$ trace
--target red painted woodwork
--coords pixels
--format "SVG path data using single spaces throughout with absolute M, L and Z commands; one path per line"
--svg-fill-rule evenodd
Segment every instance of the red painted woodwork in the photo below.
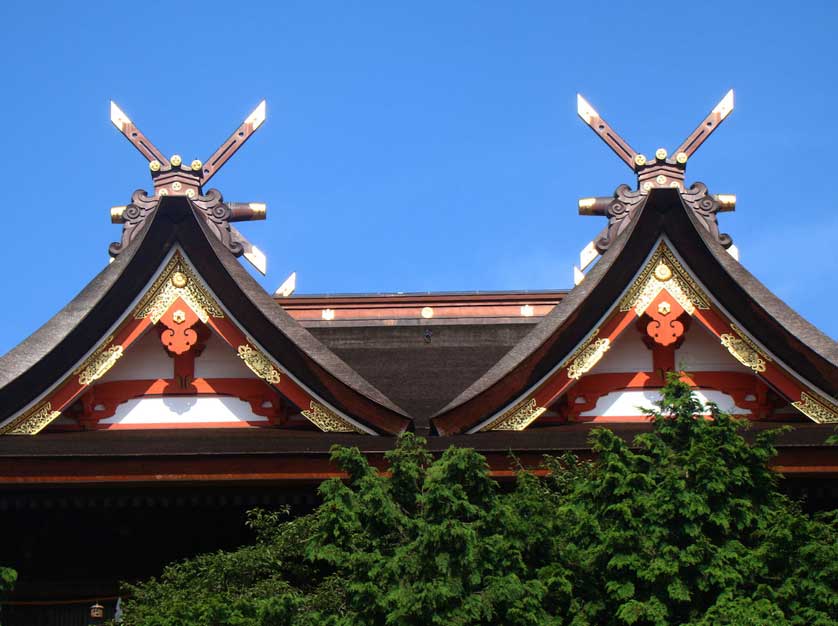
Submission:
M 250 341 L 232 320 L 226 318 L 210 318 L 208 324 L 235 352 L 241 345 L 249 345 Z M 294 404 L 299 407 L 306 409 L 315 398 L 288 376 L 281 373 L 279 382 L 273 386 L 277 389 Z
M 652 349 L 653 367 L 656 372 L 662 372 L 675 371 L 675 353 L 676 347 L 672 345 L 665 347 L 655 343 Z
M 218 395 L 235 397 L 249 403 L 253 413 L 268 418 L 268 426 L 286 423 L 287 409 L 280 394 L 286 395 L 298 407 L 307 408 L 314 398 L 284 374 L 275 388 L 261 379 L 194 379 L 194 365 L 212 331 L 217 332 L 232 349 L 230 358 L 235 359 L 238 346 L 248 344 L 249 340 L 232 321 L 226 318 L 210 318 L 210 326 L 204 325 L 183 300 L 178 298 L 161 318 L 157 326 L 162 345 L 173 357 L 173 377 L 169 379 L 112 381 L 87 386 L 79 385 L 77 376 L 71 376 L 48 398 L 55 408 L 76 419 L 81 427 L 87 429 L 118 427 L 118 425 L 100 425 L 98 421 L 114 415 L 117 406 L 131 399 L 146 396 L 177 395 Z M 112 344 L 122 345 L 124 353 L 152 325 L 149 318 L 137 320 L 130 317 L 115 333 Z M 70 406 L 77 399 L 82 409 L 73 411 Z M 166 424 L 154 427 L 169 427 L 174 425 Z M 255 421 L 253 425 L 266 425 Z
M 663 372 L 675 370 L 674 351 L 683 341 L 694 318 L 705 327 L 717 338 L 732 333 L 731 322 L 715 309 L 695 309 L 692 318 L 664 288 L 639 319 L 634 311 L 614 311 L 601 326 L 597 338 L 608 338 L 613 342 L 635 320 L 653 354 L 654 373 L 610 374 L 585 374 L 578 382 L 568 378 L 566 367 L 556 371 L 545 380 L 531 393 L 538 406 L 550 408 L 536 421 L 541 424 L 576 420 L 581 413 L 593 409 L 598 398 L 612 391 L 636 388 L 658 388 L 663 386 Z M 805 388 L 795 379 L 773 361 L 767 361 L 765 372 L 750 374 L 735 372 L 705 372 L 682 374 L 682 379 L 697 388 L 717 390 L 730 395 L 738 407 L 749 410 L 751 420 L 774 419 L 773 412 L 781 406 L 797 400 Z M 768 394 L 773 387 L 786 400 L 772 399 Z M 621 377 L 634 382 L 630 384 L 618 383 L 611 376 Z M 568 397 L 560 404 L 556 403 L 564 395 Z M 668 307 L 659 307 L 664 302 L 668 303 Z M 678 319 L 668 319 L 677 313 Z
M 166 379 L 111 381 L 94 385 L 81 398 L 85 413 L 75 418 L 87 428 L 100 428 L 98 422 L 114 415 L 117 407 L 128 400 L 149 396 L 181 396 L 206 395 L 235 397 L 249 403 L 252 413 L 269 418 L 268 425 L 281 424 L 285 419 L 285 407 L 278 392 L 259 379 L 190 379 L 185 385 L 182 378 Z M 168 427 L 170 424 L 161 424 L 154 427 Z
M 548 407 L 564 393 L 576 380 L 568 377 L 566 365 L 548 378 L 534 394 L 538 406 Z M 636 317 L 634 310 L 619 312 L 603 324 L 597 336 L 598 339 L 606 338 L 613 342 Z
M 80 395 L 88 386 L 80 384 L 78 375 L 71 374 L 47 398 L 54 410 L 62 411 L 80 396 Z M 125 351 L 147 330 L 151 323 L 148 318 L 140 319 L 129 318 L 114 334 L 112 340 L 109 345 L 121 345 Z
M 608 393 L 626 390 L 649 389 L 658 389 L 664 385 L 664 372 L 657 370 L 653 372 L 588 374 L 568 391 L 566 404 L 559 407 L 559 414 L 564 421 L 606 421 L 611 422 L 645 420 L 636 416 L 622 418 L 580 418 L 581 413 L 592 410 L 600 398 Z M 732 397 L 736 406 L 751 411 L 749 419 L 754 420 L 772 418 L 774 410 L 784 401 L 772 401 L 769 395 L 769 387 L 756 375 L 737 372 L 711 372 L 681 373 L 680 379 L 695 388 L 720 391 Z
M 521 318 L 521 306 L 529 305 L 532 309 L 533 321 L 548 314 L 565 295 L 566 291 L 519 294 L 518 293 L 416 294 L 353 295 L 345 296 L 312 296 L 298 295 L 275 298 L 277 303 L 281 306 L 295 319 L 302 322 L 321 321 L 323 309 L 332 309 L 335 320 L 380 319 L 420 319 L 423 307 L 433 307 L 434 319 L 447 318 L 495 318 L 504 317 Z
M 106 483 L 139 484 L 188 482 L 209 484 L 239 481 L 254 481 L 280 484 L 295 483 L 316 484 L 327 478 L 346 478 L 330 461 L 328 453 L 290 453 L 279 455 L 229 455 L 217 456 L 209 454 L 177 456 L 148 457 L 138 464 L 134 456 L 114 457 L 109 456 L 49 458 L 28 457 L 0 459 L 0 481 L 11 485 L 102 484 Z M 781 449 L 769 465 L 785 475 L 806 476 L 838 476 L 838 466 L 834 452 L 829 446 Z M 543 464 L 543 452 L 516 452 L 513 462 L 506 451 L 485 453 L 492 477 L 514 479 L 521 467 L 537 469 Z M 372 465 L 381 469 L 387 466 L 382 453 L 368 452 L 366 456 Z M 579 450 L 576 455 L 584 461 L 593 458 L 591 451 Z
M 192 348 L 198 341 L 198 332 L 191 327 L 200 321 L 197 315 L 192 310 L 181 298 L 177 298 L 161 317 L 159 323 L 165 326 L 160 335 L 160 340 L 168 351 L 176 355 L 184 354 Z
M 646 325 L 646 334 L 656 343 L 665 347 L 675 344 L 679 340 L 683 338 L 686 328 L 685 324 L 681 319 L 686 313 L 682 306 L 669 293 L 666 289 L 662 289 L 646 310 L 643 316 L 647 316 L 651 319 Z
M 765 371 L 760 374 L 767 382 L 791 401 L 797 401 L 800 397 L 801 392 L 807 390 L 800 382 L 773 361 L 767 361 Z M 731 327 L 732 322 L 713 309 L 701 310 L 697 309 L 693 315 L 719 339 L 722 334 L 735 334 Z

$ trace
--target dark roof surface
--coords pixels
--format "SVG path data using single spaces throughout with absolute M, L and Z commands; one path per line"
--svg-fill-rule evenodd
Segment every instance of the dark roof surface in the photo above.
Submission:
M 429 417 L 481 376 L 530 331 L 536 323 L 516 320 L 499 321 L 474 319 L 454 323 L 338 326 L 308 328 L 313 334 L 364 377 L 385 393 L 412 416 L 417 432 L 426 432 L 429 427 Z
M 121 430 L 77 432 L 42 432 L 36 437 L 0 437 L 0 458 L 39 457 L 78 459 L 86 456 L 99 457 L 156 457 L 171 456 L 194 457 L 205 455 L 252 455 L 297 454 L 328 455 L 332 444 L 356 446 L 364 453 L 381 453 L 394 448 L 396 438 L 387 436 L 376 437 L 331 432 L 326 438 L 321 433 L 278 429 L 208 429 L 146 430 Z M 591 449 L 588 440 L 591 430 L 602 426 L 587 422 L 519 431 L 497 431 L 447 437 L 429 437 L 429 449 L 441 451 L 452 445 L 472 447 L 484 452 L 505 453 L 509 451 L 543 452 Z M 793 423 L 790 431 L 779 435 L 778 447 L 824 447 L 826 438 L 833 434 L 834 426 L 829 424 Z M 629 440 L 638 434 L 651 431 L 650 423 L 609 424 L 609 429 Z M 774 422 L 755 422 L 742 434 L 749 440 L 762 431 L 780 428 L 783 424 Z
M 274 300 L 190 211 L 185 199 L 170 199 L 133 243 L 54 318 L 0 360 L 0 419 L 13 413 L 73 366 L 108 330 L 151 277 L 172 245 L 179 243 L 224 304 L 251 335 L 310 388 L 351 415 L 361 417 L 370 410 L 397 420 L 410 415 L 418 432 L 427 434 L 431 417 L 461 410 L 479 420 L 508 403 L 544 376 L 579 343 L 610 308 L 640 268 L 660 235 L 664 233 L 705 286 L 746 329 L 797 373 L 833 396 L 838 392 L 838 344 L 809 324 L 769 291 L 716 243 L 672 190 L 654 191 L 622 234 L 576 288 L 569 291 L 354 295 L 334 296 L 335 307 L 370 307 L 398 302 L 402 307 L 415 306 L 430 297 L 437 306 L 447 302 L 460 308 L 448 310 L 452 318 L 410 319 L 395 309 L 380 319 L 320 320 L 318 307 L 328 306 L 330 297 L 306 295 Z M 549 312 L 543 317 L 503 317 L 536 294 Z M 282 307 L 311 307 L 318 316 L 297 322 Z M 502 302 L 505 309 L 491 309 Z
M 117 323 L 157 270 L 173 246 L 180 245 L 197 271 L 244 330 L 300 381 L 337 408 L 380 430 L 399 432 L 410 422 L 401 409 L 351 368 L 282 309 L 247 272 L 208 229 L 203 219 L 198 217 L 186 197 L 163 197 L 154 215 L 138 237 L 66 307 L 40 329 L 0 360 L 0 419 L 8 418 L 36 398 L 68 371 L 103 338 L 112 326 Z
M 666 235 L 689 267 L 738 322 L 799 375 L 833 396 L 838 392 L 838 344 L 803 319 L 769 291 L 711 238 L 709 232 L 695 217 L 675 189 L 657 189 L 652 191 L 642 205 L 638 207 L 632 221 L 589 272 L 582 283 L 568 293 L 553 310 L 496 364 L 432 418 L 449 433 L 455 422 L 476 424 L 515 400 L 543 378 L 570 353 L 608 312 L 637 273 L 661 235 Z

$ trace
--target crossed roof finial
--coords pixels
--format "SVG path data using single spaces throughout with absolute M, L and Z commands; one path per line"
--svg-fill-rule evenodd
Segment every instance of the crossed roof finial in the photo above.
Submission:
M 688 188 L 685 184 L 685 171 L 687 163 L 691 156 L 728 116 L 734 109 L 734 93 L 732 88 L 671 156 L 664 147 L 657 149 L 652 160 L 635 151 L 600 115 L 581 95 L 577 94 L 577 112 L 589 127 L 636 173 L 637 187 L 633 190 L 627 185 L 620 185 L 612 196 L 581 198 L 578 206 L 580 214 L 605 216 L 609 218 L 609 225 L 580 254 L 581 269 L 576 269 L 577 283 L 583 276 L 580 271 L 588 266 L 598 255 L 604 253 L 617 236 L 628 226 L 635 211 L 653 188 L 677 188 L 684 201 L 700 219 L 704 225 L 725 248 L 731 248 L 732 240 L 728 235 L 719 233 L 716 213 L 735 210 L 735 196 L 726 194 L 710 195 L 704 183 L 695 183 Z
M 266 102 L 262 100 L 225 142 L 205 161 L 196 159 L 187 165 L 178 153 L 168 158 L 147 138 L 114 101 L 110 102 L 110 117 L 113 124 L 148 161 L 154 188 L 152 197 L 142 190 L 134 191 L 131 204 L 111 208 L 112 222 L 123 224 L 122 241 L 111 244 L 109 251 L 112 257 L 117 256 L 134 237 L 147 217 L 157 206 L 162 196 L 187 196 L 204 216 L 213 231 L 231 252 L 237 256 L 244 255 L 263 275 L 267 269 L 264 255 L 243 236 L 230 222 L 266 219 L 265 203 L 225 203 L 219 191 L 211 188 L 205 195 L 202 188 L 258 129 L 266 119 Z
M 637 175 L 638 191 L 647 192 L 652 188 L 667 187 L 676 187 L 684 191 L 684 174 L 688 160 L 701 145 L 716 129 L 734 109 L 734 93 L 732 88 L 693 132 L 675 151 L 671 158 L 664 147 L 656 150 L 654 159 L 650 160 L 644 155 L 635 151 L 599 114 L 581 95 L 577 93 L 577 110 L 579 115 L 588 125 Z
M 118 106 L 114 101 L 110 102 L 110 116 L 112 122 L 120 131 L 149 162 L 149 167 L 154 185 L 155 195 L 184 195 L 195 198 L 200 193 L 202 188 L 218 171 L 242 146 L 262 124 L 266 117 L 266 103 L 264 99 L 221 146 L 205 162 L 195 159 L 189 165 L 185 164 L 179 154 L 174 154 L 168 160 L 163 154 L 139 129 Z

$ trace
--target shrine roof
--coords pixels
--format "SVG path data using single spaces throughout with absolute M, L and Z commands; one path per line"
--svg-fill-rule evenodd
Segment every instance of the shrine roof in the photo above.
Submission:
M 802 377 L 834 397 L 838 391 L 838 344 L 800 316 L 777 297 L 731 256 L 686 204 L 677 189 L 652 189 L 635 210 L 630 222 L 615 239 L 579 285 L 564 296 L 560 303 L 548 314 L 515 346 L 490 369 L 431 419 L 450 419 L 455 414 L 486 414 L 500 409 L 541 380 L 575 349 L 622 296 L 662 236 L 667 238 L 712 295 L 764 345 Z
M 244 335 L 231 347 L 248 348 L 250 340 L 320 398 L 381 434 L 402 432 L 411 423 L 421 435 L 436 430 L 451 437 L 520 400 L 523 394 L 555 373 L 560 364 L 600 331 L 597 326 L 621 300 L 663 240 L 702 286 L 698 290 L 728 317 L 724 332 L 734 332 L 734 320 L 801 382 L 834 398 L 838 393 L 838 343 L 815 328 L 774 295 L 728 253 L 733 239 L 718 231 L 717 213 L 734 209 L 735 197 L 709 194 L 705 184 L 684 185 L 687 159 L 733 109 L 731 91 L 671 157 L 661 147 L 653 160 L 634 152 L 581 96 L 578 113 L 637 175 L 637 190 L 622 184 L 612 196 L 582 199 L 579 206 L 581 214 L 608 216 L 608 227 L 582 253 L 579 284 L 570 290 L 410 293 L 269 295 L 236 260 L 241 255 L 264 270 L 264 257 L 230 222 L 265 218 L 264 203 L 225 203 L 217 189 L 203 193 L 203 186 L 264 120 L 263 102 L 205 164 L 197 160 L 187 166 L 177 154 L 167 160 L 114 104 L 111 120 L 148 160 L 156 194 L 135 191 L 130 205 L 112 208 L 112 220 L 123 225 L 122 240 L 109 247 L 114 260 L 80 294 L 38 331 L 0 359 L 0 422 L 16 414 L 45 396 L 106 338 L 156 277 L 169 255 L 181 250 Z M 473 442 L 509 441 L 507 434 L 475 433 Z M 343 440 L 332 433 L 317 446 Z M 307 436 L 294 433 L 289 441 L 304 442 Z M 274 437 L 261 428 L 253 437 Z M 581 272 L 601 254 L 587 274 Z
M 363 378 L 284 311 L 247 272 L 209 229 L 207 222 L 196 215 L 188 197 L 162 198 L 154 215 L 131 243 L 61 311 L 31 336 L 0 359 L 0 419 L 8 418 L 50 387 L 60 375 L 72 369 L 89 350 L 108 333 L 153 278 L 173 248 L 179 246 L 228 311 L 271 354 L 281 354 L 283 365 L 305 384 L 337 406 L 362 419 L 381 419 L 397 432 L 405 427 L 409 419 L 400 408 Z

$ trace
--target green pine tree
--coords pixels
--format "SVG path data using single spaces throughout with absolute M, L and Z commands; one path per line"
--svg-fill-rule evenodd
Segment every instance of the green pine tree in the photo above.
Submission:
M 380 474 L 356 448 L 335 447 L 332 459 L 349 477 L 321 484 L 322 503 L 311 515 L 290 519 L 282 514 L 256 511 L 248 519 L 258 538 L 252 547 L 201 556 L 168 566 L 160 577 L 130 587 L 123 618 L 126 626 L 266 626 L 573 625 L 822 625 L 838 623 L 838 511 L 809 517 L 777 490 L 778 476 L 768 468 L 776 433 L 762 433 L 750 444 L 741 436 L 743 425 L 714 406 L 702 407 L 687 386 L 671 375 L 653 417 L 653 430 L 628 443 L 604 428 L 591 434 L 596 461 L 582 462 L 572 456 L 545 459 L 546 477 L 521 470 L 515 485 L 505 491 L 491 478 L 485 458 L 471 449 L 452 447 L 434 459 L 419 436 L 405 434 L 387 456 L 389 474 Z

